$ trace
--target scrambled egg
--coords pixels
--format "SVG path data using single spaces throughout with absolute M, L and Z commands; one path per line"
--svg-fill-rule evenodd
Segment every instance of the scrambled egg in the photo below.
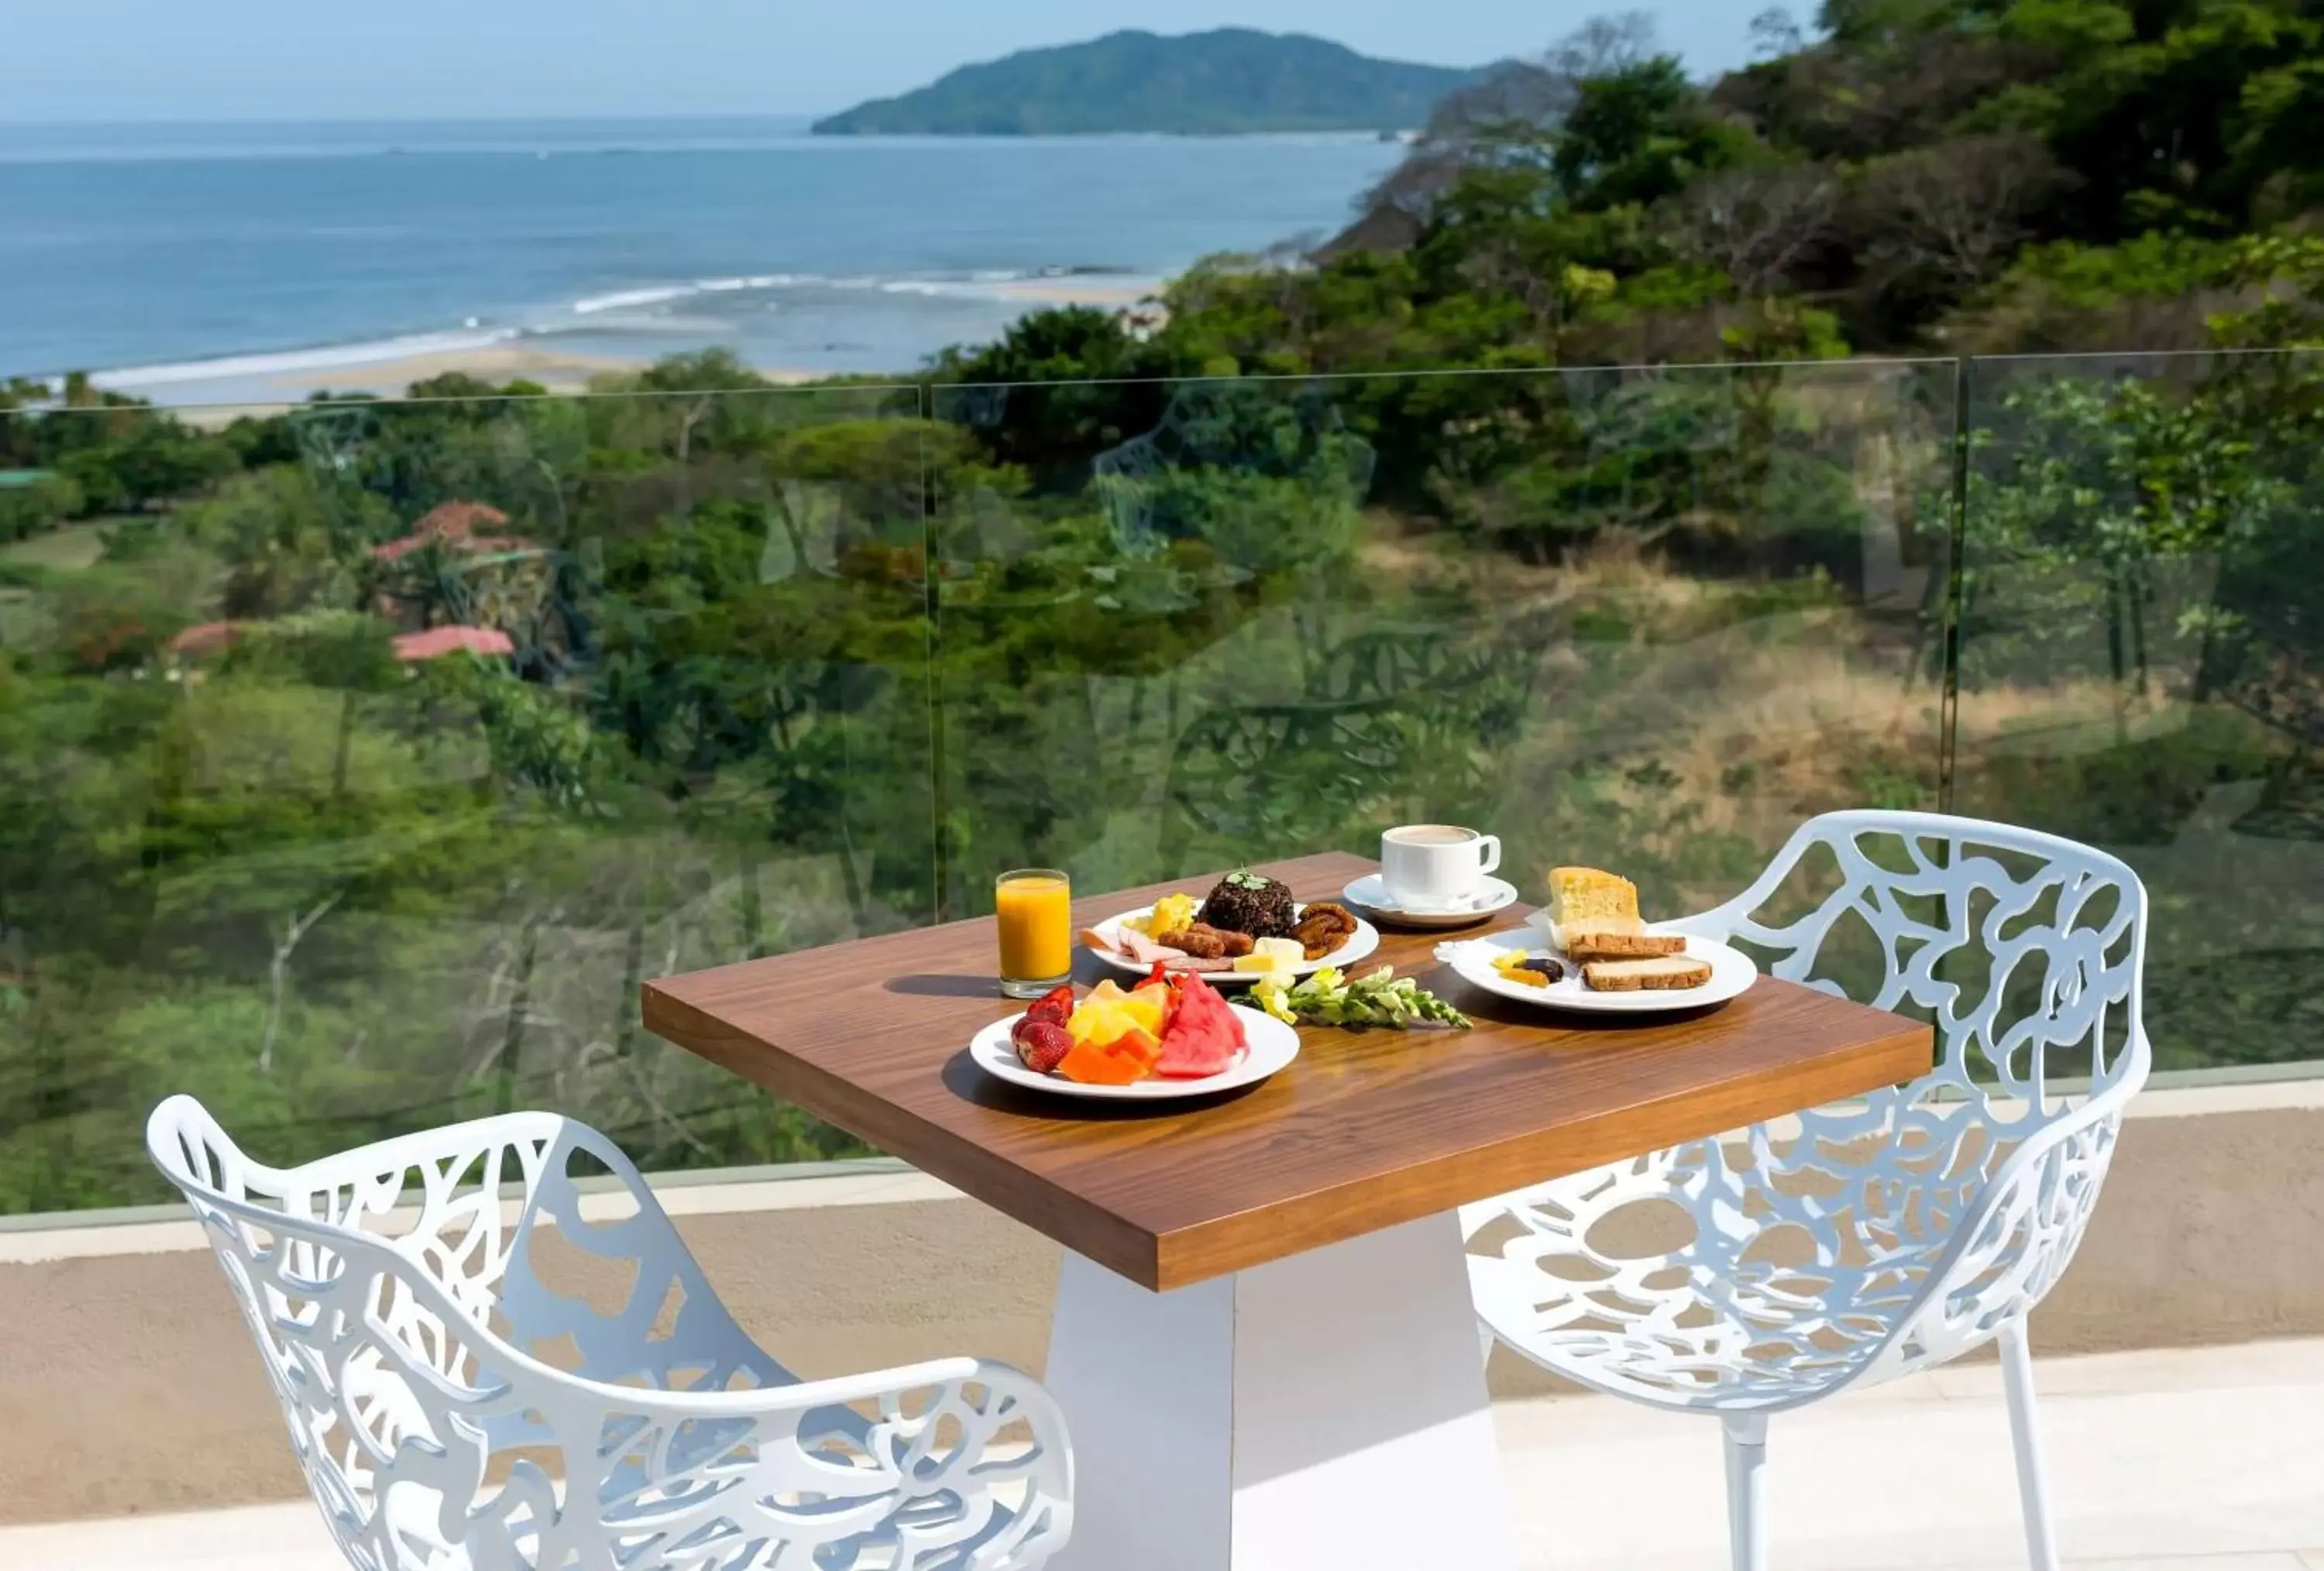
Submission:
M 1150 937 L 1183 930 L 1193 923 L 1200 903 L 1191 895 L 1175 894 L 1162 898 L 1148 916 L 1129 919 L 1124 924 Z

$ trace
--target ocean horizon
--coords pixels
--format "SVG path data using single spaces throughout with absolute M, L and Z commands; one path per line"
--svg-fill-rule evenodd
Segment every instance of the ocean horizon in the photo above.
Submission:
M 0 124 L 0 377 L 91 373 L 103 386 L 173 404 L 291 402 L 319 387 L 372 391 L 397 367 L 477 357 L 503 367 L 632 364 L 714 347 L 779 375 L 912 374 L 946 346 L 990 341 L 1026 311 L 1056 303 L 1130 304 L 1206 255 L 1313 240 L 1338 229 L 1403 149 L 1361 134 L 1237 137 L 840 138 L 808 136 L 806 116 L 746 118 Z

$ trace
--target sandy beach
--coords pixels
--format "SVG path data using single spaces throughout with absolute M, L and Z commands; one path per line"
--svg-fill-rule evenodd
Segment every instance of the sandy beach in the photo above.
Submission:
M 1067 278 L 1040 278 L 989 285 L 989 292 L 998 298 L 1051 306 L 1078 305 L 1124 308 L 1137 306 L 1158 293 L 1153 282 L 1118 282 Z
M 525 380 L 560 396 L 586 393 L 649 368 L 652 359 L 555 347 L 537 338 L 429 348 L 378 357 L 274 369 L 222 361 L 215 377 L 172 376 L 166 385 L 142 385 L 133 374 L 114 380 L 99 374 L 98 384 L 165 402 L 193 424 L 217 430 L 243 416 L 266 414 L 326 393 L 401 399 L 415 384 L 460 373 L 495 385 Z M 1160 282 L 1150 278 L 1043 277 L 979 284 L 979 293 L 1019 310 L 1067 305 L 1129 311 L 1156 299 Z M 752 368 L 775 385 L 799 385 L 835 374 L 789 366 L 758 365 Z
M 220 429 L 240 417 L 268 415 L 324 392 L 401 398 L 416 384 L 457 372 L 499 386 L 518 380 L 533 382 L 553 393 L 570 395 L 590 392 L 599 377 L 615 378 L 648 369 L 650 361 L 558 351 L 519 344 L 412 355 L 368 364 L 233 379 L 232 386 L 220 383 L 218 398 L 198 398 L 174 404 L 179 417 L 204 429 Z M 788 369 L 759 367 L 758 374 L 779 385 L 795 385 L 816 380 L 817 374 Z
M 517 344 L 414 355 L 369 365 L 337 367 L 329 373 L 288 373 L 263 379 L 271 393 L 279 390 L 286 401 L 300 401 L 321 390 L 369 393 L 383 396 L 402 396 L 413 384 L 459 372 L 498 385 L 520 379 L 536 383 L 557 393 L 587 393 L 595 378 L 639 373 L 650 367 L 649 360 L 566 352 Z M 757 374 L 778 384 L 795 385 L 817 379 L 816 372 L 755 366 Z
M 262 378 L 264 387 L 297 402 L 325 389 L 395 396 L 402 394 L 412 384 L 455 373 L 464 373 L 494 384 L 528 379 L 559 393 L 585 391 L 593 376 L 644 370 L 646 362 L 512 344 L 413 355 L 369 364 L 281 374 Z

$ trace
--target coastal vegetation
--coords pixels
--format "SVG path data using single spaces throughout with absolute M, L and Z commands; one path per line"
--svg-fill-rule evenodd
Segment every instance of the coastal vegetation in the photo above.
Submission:
M 1351 230 L 1310 263 L 1223 258 L 1176 282 L 1157 312 L 1051 311 L 940 357 L 909 387 L 775 388 L 723 354 L 684 356 L 574 398 L 446 376 L 394 402 L 339 398 L 202 425 L 92 390 L 14 388 L 1 430 L 0 632 L 0 1210 L 42 1210 L 150 1198 L 136 1126 L 161 1095 L 192 1089 L 280 1160 L 497 1107 L 552 1104 L 605 1125 L 649 1167 L 795 1160 L 858 1148 L 641 1030 L 643 977 L 989 910 L 995 868 L 1058 864 L 1092 891 L 1338 846 L 1417 818 L 1492 827 L 1519 873 L 1557 857 L 1623 868 L 1658 915 L 1731 893 L 1804 815 L 1837 806 L 1946 807 L 2080 836 L 2129 855 L 2155 899 L 2148 1025 L 2166 1067 L 2324 1057 L 2312 976 L 2324 932 L 2317 512 L 2324 500 L 2324 370 L 2312 352 L 2324 272 L 2300 148 L 2319 41 L 2292 5 L 1834 3 L 1812 44 L 1767 19 L 1766 60 L 1702 89 L 1618 23 L 1451 101 Z
M 1194 271 L 1166 291 L 1170 327 L 1145 346 L 1064 346 L 1065 321 L 1032 325 L 1032 352 L 1002 347 L 947 362 L 957 374 L 1236 374 L 1784 360 L 1879 355 L 2202 349 L 2302 343 L 2317 336 L 2324 249 L 2313 225 L 2324 196 L 2310 139 L 2324 127 L 2324 23 L 2292 0 L 2224 5 L 2212 0 L 1831 0 L 1810 44 L 1775 11 L 1758 23 L 1769 58 L 1707 87 L 1692 83 L 1637 19 L 1595 23 L 1539 61 L 1506 67 L 1439 104 L 1424 135 L 1344 234 L 1308 258 L 1224 258 Z
M 1125 30 L 1087 43 L 1026 51 L 954 70 L 933 84 L 893 98 L 875 100 L 817 122 L 812 129 L 820 135 L 1038 135 L 1129 134 L 1185 135 L 1413 130 L 1424 124 L 1434 104 L 1480 74 L 1465 69 L 1373 59 L 1324 39 L 1226 28 L 1176 37 Z

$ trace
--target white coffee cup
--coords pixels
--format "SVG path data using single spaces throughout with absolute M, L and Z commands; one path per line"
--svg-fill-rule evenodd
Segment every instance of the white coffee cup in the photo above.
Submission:
M 1469 828 L 1443 825 L 1413 825 L 1396 827 L 1383 834 L 1381 846 L 1382 880 L 1389 895 L 1402 907 L 1414 910 L 1452 905 L 1480 894 L 1485 879 L 1500 866 L 1501 840 Z

